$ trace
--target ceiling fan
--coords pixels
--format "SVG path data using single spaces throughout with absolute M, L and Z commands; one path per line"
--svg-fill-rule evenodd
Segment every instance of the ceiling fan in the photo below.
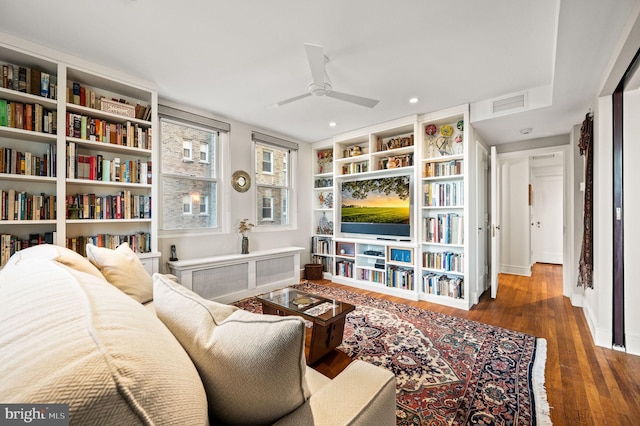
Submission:
M 335 91 L 333 89 L 329 78 L 326 72 L 325 64 L 329 61 L 323 52 L 323 47 L 318 45 L 304 43 L 305 49 L 313 80 L 308 87 L 308 92 L 279 102 L 273 105 L 275 107 L 283 106 L 290 103 L 313 95 L 318 96 L 325 96 L 344 101 L 371 108 L 378 104 L 378 100 L 371 99 L 367 98 Z

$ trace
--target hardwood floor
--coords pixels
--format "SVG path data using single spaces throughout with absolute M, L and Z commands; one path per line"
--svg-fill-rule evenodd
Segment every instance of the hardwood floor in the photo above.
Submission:
M 547 340 L 547 358 L 545 372 L 545 383 L 553 425 L 640 425 L 640 357 L 595 346 L 581 309 L 572 306 L 568 298 L 562 296 L 562 266 L 536 263 L 531 277 L 501 274 L 499 280 L 498 298 L 492 301 L 487 292 L 481 297 L 480 303 L 468 312 L 421 301 L 416 302 L 366 291 L 325 281 L 317 281 L 324 284 L 347 289 L 451 315 L 532 334 Z M 351 360 L 338 350 L 316 363 L 313 367 L 329 377 L 335 377 Z

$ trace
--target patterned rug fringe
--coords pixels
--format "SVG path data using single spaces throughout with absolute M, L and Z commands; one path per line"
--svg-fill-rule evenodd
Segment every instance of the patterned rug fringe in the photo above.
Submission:
M 542 338 L 537 338 L 536 355 L 534 362 L 532 376 L 532 384 L 534 393 L 536 409 L 536 424 L 540 426 L 551 426 L 550 411 L 545 385 L 545 369 L 547 350 L 547 340 Z

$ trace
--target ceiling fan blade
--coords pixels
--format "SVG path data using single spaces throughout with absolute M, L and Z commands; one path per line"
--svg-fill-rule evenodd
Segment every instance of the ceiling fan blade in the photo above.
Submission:
M 314 84 L 318 85 L 320 87 L 324 87 L 325 81 L 325 56 L 323 52 L 323 47 L 318 45 L 305 43 L 304 45 L 307 57 L 309 63 Z
M 343 93 L 334 91 L 330 91 L 326 96 L 352 103 L 371 108 L 375 107 L 379 101 L 377 100 L 367 98 Z
M 271 105 L 269 106 L 275 108 L 283 106 L 290 103 L 307 97 L 312 96 L 311 93 L 307 93 L 300 95 L 281 101 Z

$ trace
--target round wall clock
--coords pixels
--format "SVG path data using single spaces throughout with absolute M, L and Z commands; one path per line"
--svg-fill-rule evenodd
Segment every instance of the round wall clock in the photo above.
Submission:
M 232 179 L 232 185 L 235 190 L 239 192 L 245 192 L 249 189 L 251 185 L 251 181 L 250 177 L 247 172 L 240 170 L 233 172 Z

